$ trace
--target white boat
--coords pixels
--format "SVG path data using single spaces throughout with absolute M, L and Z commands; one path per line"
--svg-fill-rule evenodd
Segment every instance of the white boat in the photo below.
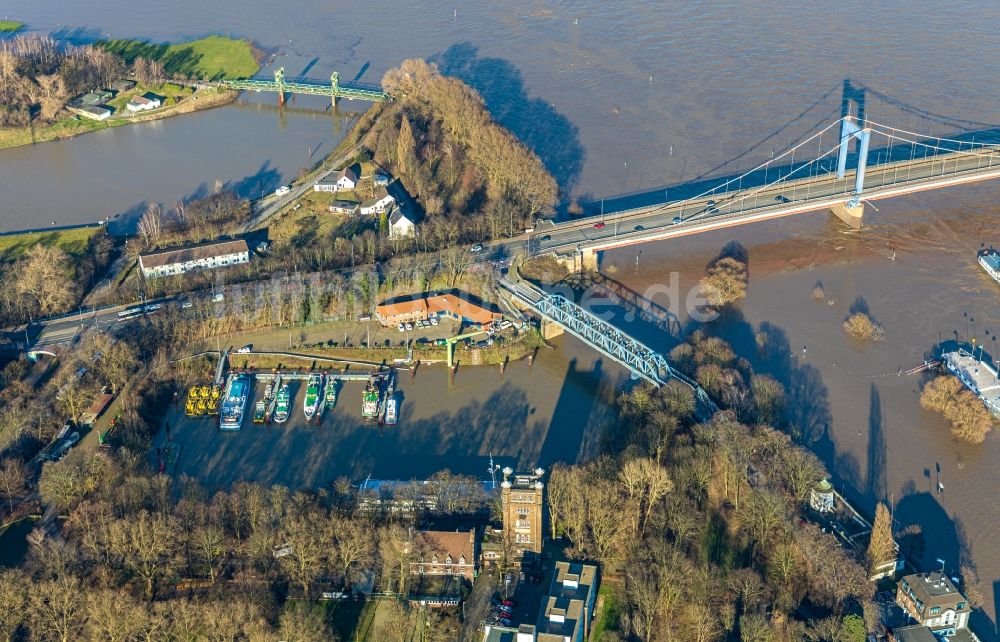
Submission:
M 397 402 L 396 397 L 392 396 L 387 399 L 385 415 L 385 425 L 394 425 L 398 422 L 397 407 Z
M 316 412 L 321 399 L 321 391 L 323 387 L 323 376 L 318 374 L 314 374 L 309 377 L 303 403 L 303 411 L 307 420 L 312 419 Z
M 1000 252 L 992 248 L 991 249 L 980 252 L 978 256 L 978 262 L 987 274 L 996 282 L 1000 284 Z
M 230 378 L 224 394 L 222 408 L 220 412 L 220 427 L 224 430 L 239 430 L 241 425 L 246 404 L 248 398 L 249 384 L 248 378 L 243 375 L 235 375 Z

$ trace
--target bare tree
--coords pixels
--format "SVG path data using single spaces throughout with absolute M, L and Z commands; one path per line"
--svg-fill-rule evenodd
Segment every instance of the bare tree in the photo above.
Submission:
M 172 555 L 175 548 L 177 527 L 174 517 L 142 510 L 136 514 L 112 523 L 109 534 L 110 542 L 113 549 L 121 559 L 125 567 L 140 577 L 144 581 L 146 596 L 151 598 L 154 593 L 155 582 L 158 576 L 169 568 L 173 562 Z
M 25 609 L 27 601 L 29 582 L 21 570 L 17 569 L 0 571 L 0 639 L 4 642 L 11 642 L 25 617 Z
M 85 599 L 78 580 L 70 575 L 59 579 L 41 581 L 34 584 L 29 594 L 29 615 L 31 619 L 31 628 L 41 639 L 64 642 L 81 639 L 80 633 L 84 621 Z
M 18 459 L 12 457 L 4 459 L 0 469 L 0 494 L 8 500 L 10 514 L 13 514 L 14 506 L 13 499 L 20 494 L 23 489 L 27 479 L 27 471 L 23 463 Z
M 152 202 L 147 205 L 146 211 L 139 222 L 138 228 L 143 237 L 144 243 L 147 248 L 155 245 L 161 236 L 163 224 L 162 217 L 162 209 L 158 203 Z

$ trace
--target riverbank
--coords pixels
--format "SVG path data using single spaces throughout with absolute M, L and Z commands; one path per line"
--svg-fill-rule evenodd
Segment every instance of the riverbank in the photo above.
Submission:
M 12 233 L 0 233 L 0 263 L 15 261 L 29 249 L 34 246 L 40 244 L 57 247 L 72 257 L 81 257 L 86 250 L 90 238 L 103 229 L 103 225 L 95 224 L 89 224 L 80 226 L 67 226 L 59 229 L 47 230 L 35 230 Z
M 8 34 L 16 32 L 20 30 L 24 27 L 24 23 L 14 20 L 0 20 L 0 33 Z
M 210 89 L 200 89 L 182 98 L 176 104 L 145 113 L 133 114 L 125 110 L 125 117 L 113 117 L 103 121 L 98 121 L 81 118 L 67 117 L 43 128 L 37 129 L 32 127 L 0 129 L 0 149 L 11 148 L 70 138 L 91 132 L 138 123 L 154 121 L 190 113 L 216 108 L 233 102 L 239 94 L 235 91 Z

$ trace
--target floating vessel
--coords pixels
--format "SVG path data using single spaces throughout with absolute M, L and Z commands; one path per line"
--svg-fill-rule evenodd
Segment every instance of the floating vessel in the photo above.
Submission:
M 205 410 L 206 414 L 214 416 L 219 414 L 219 400 L 214 398 L 209 398 L 205 403 Z
M 337 383 L 335 378 L 331 376 L 328 376 L 326 382 L 324 397 L 326 410 L 331 410 L 336 406 L 337 398 Z
M 230 378 L 223 396 L 220 424 L 222 430 L 239 430 L 241 425 L 250 387 L 248 378 L 243 375 L 235 375 Z
M 386 405 L 385 420 L 385 425 L 394 425 L 398 422 L 397 409 L 397 401 L 394 396 L 390 396 L 387 401 Z
M 266 409 L 266 405 L 265 401 L 257 401 L 255 405 L 255 410 L 253 418 L 253 423 L 263 423 L 265 418 Z
M 373 375 L 368 381 L 363 394 L 362 414 L 365 419 L 374 419 L 377 415 L 380 392 L 380 383 L 378 377 Z
M 1000 418 L 1000 374 L 990 361 L 988 353 L 986 359 L 983 358 L 981 346 L 977 357 L 975 345 L 970 350 L 965 347 L 960 347 L 956 350 L 942 354 L 941 359 L 949 372 L 959 379 L 962 384 L 977 396 L 993 416 Z
M 309 377 L 303 403 L 303 411 L 307 421 L 313 418 L 319 406 L 320 400 L 320 393 L 322 389 L 323 379 L 322 375 L 318 374 L 314 374 Z
M 267 384 L 265 388 L 264 395 L 264 401 L 267 402 L 273 398 L 274 394 L 274 389 L 277 378 L 275 378 L 270 380 Z
M 1000 284 L 1000 252 L 992 248 L 982 251 L 978 254 L 978 262 L 987 274 L 996 282 Z
M 275 411 L 274 416 L 274 420 L 278 423 L 284 423 L 287 419 L 289 414 L 290 400 L 290 394 L 287 384 L 282 384 L 277 394 Z

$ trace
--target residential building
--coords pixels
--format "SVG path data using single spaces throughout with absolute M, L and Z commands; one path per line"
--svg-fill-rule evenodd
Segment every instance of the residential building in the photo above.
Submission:
M 120 79 L 112 82 L 111 89 L 117 94 L 119 94 L 130 90 L 134 88 L 137 82 L 131 80 L 125 79 Z
M 330 202 L 329 211 L 335 213 L 347 214 L 352 215 L 357 213 L 359 208 L 359 203 L 356 201 L 336 199 L 336 198 Z
M 324 180 L 322 181 L 318 181 L 314 183 L 313 188 L 314 192 L 328 192 L 330 193 L 338 191 L 338 187 L 336 181 L 330 181 Z
M 440 575 L 464 578 L 470 582 L 474 580 L 476 572 L 476 563 L 475 558 L 476 544 L 475 529 L 466 532 L 460 531 L 418 531 L 406 549 L 412 556 L 409 566 L 411 575 Z
M 151 278 L 179 274 L 198 269 L 211 269 L 246 263 L 249 263 L 249 247 L 244 239 L 223 241 L 214 241 L 198 244 L 158 250 L 139 254 L 140 270 L 145 278 Z
M 105 91 L 99 91 L 95 92 L 90 92 L 80 96 L 73 101 L 77 106 L 99 106 L 112 99 L 113 96 L 111 92 Z
M 151 110 L 159 108 L 162 103 L 160 97 L 150 93 L 132 96 L 126 106 L 129 111 L 133 113 Z
M 484 633 L 483 642 L 583 642 L 589 638 L 598 591 L 598 567 L 590 565 L 560 561 L 556 565 L 548 594 L 542 598 L 540 612 L 535 625 L 523 624 L 516 629 L 510 627 L 486 626 Z
M 337 190 L 352 190 L 356 188 L 359 179 L 358 174 L 353 166 L 342 169 L 335 174 L 333 180 Z
M 82 413 L 80 417 L 80 424 L 85 427 L 92 427 L 102 416 L 115 398 L 115 395 L 100 392 L 86 412 Z
M 944 573 L 935 571 L 904 576 L 897 586 L 896 602 L 915 622 L 927 627 L 938 637 L 954 634 L 957 630 L 967 628 L 970 610 L 967 599 Z
M 69 107 L 70 111 L 92 120 L 103 121 L 107 119 L 112 115 L 112 111 L 110 108 L 102 106 L 86 105 L 82 105 L 77 107 Z
M 501 510 L 504 534 L 508 539 L 511 549 L 512 563 L 519 565 L 527 563 L 540 554 L 542 549 L 543 531 L 543 491 L 544 485 L 541 479 L 545 471 L 540 467 L 529 473 L 516 473 L 509 467 L 502 469 L 503 479 L 501 486 Z
M 359 212 L 363 215 L 371 215 L 383 213 L 389 209 L 395 202 L 394 197 L 388 193 L 387 189 L 383 186 L 376 189 L 372 197 L 364 200 L 361 204 Z
M 403 323 L 426 320 L 432 316 L 455 319 L 469 326 L 484 327 L 502 318 L 502 314 L 453 293 L 442 293 L 400 301 L 384 302 L 376 307 L 376 317 L 383 326 L 390 327 Z
M 895 628 L 890 637 L 891 642 L 980 642 L 979 638 L 969 628 L 959 629 L 952 634 L 941 636 L 936 636 L 930 629 L 925 626 L 917 624 L 913 625 Z
M 413 236 L 416 230 L 415 222 L 399 207 L 389 216 L 389 238 L 403 238 Z

